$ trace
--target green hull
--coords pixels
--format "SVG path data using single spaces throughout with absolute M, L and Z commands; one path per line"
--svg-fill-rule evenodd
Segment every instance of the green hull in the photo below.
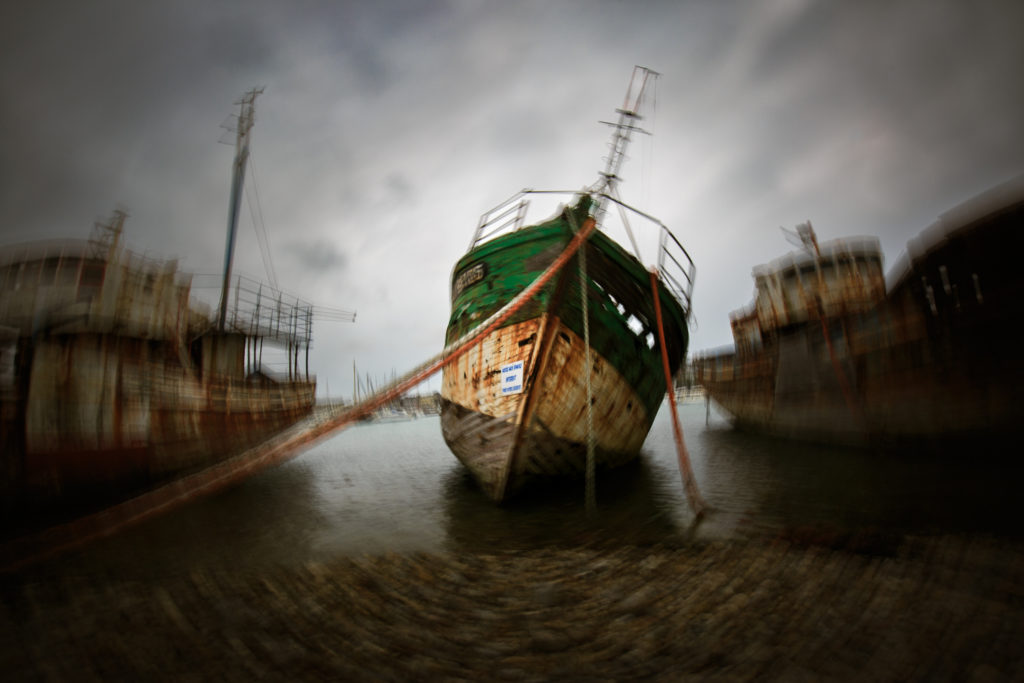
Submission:
M 649 272 L 638 261 L 602 232 L 594 231 L 586 246 L 590 345 L 592 349 L 612 364 L 627 381 L 653 416 L 665 394 L 666 387 L 660 352 L 656 342 L 657 332 Z M 465 254 L 454 267 L 452 312 L 447 329 L 446 344 L 456 340 L 503 306 L 538 277 L 565 248 L 574 235 L 564 215 L 553 220 L 500 236 Z M 659 293 L 671 371 L 674 375 L 685 358 L 689 339 L 685 312 L 664 286 L 659 286 Z M 573 260 L 560 274 L 566 278 L 566 290 L 552 312 L 579 336 L 584 336 L 577 260 Z M 506 326 L 537 317 L 550 309 L 559 281 L 558 275 L 544 289 L 506 322 Z M 639 322 L 637 333 L 628 325 L 631 315 Z
M 487 494 L 499 502 L 537 476 L 580 474 L 585 469 L 587 433 L 594 438 L 597 465 L 614 467 L 636 457 L 665 395 L 666 386 L 649 271 L 605 234 L 595 230 L 585 244 L 589 329 L 584 330 L 579 259 L 575 256 L 548 284 L 498 328 L 473 345 L 459 365 L 445 369 L 442 385 L 442 433 L 453 453 L 472 471 Z M 575 208 L 552 220 L 504 234 L 471 250 L 457 263 L 452 276 L 452 312 L 447 331 L 448 345 L 465 335 L 504 306 L 541 275 L 566 248 L 575 233 L 570 225 L 582 225 L 587 214 Z M 686 357 L 688 334 L 684 309 L 664 285 L 658 287 L 670 368 L 674 375 Z M 504 375 L 510 365 L 521 368 L 521 388 L 505 396 Z M 593 413 L 593 428 L 588 427 L 587 412 Z M 589 354 L 585 353 L 584 339 L 589 337 Z

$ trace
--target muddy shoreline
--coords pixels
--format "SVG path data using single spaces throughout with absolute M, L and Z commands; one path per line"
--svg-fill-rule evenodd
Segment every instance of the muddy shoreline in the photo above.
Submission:
M 714 680 L 1021 680 L 1024 672 L 1018 637 L 1024 632 L 1024 544 L 1020 540 L 960 535 L 921 537 L 824 537 L 798 533 L 787 538 L 606 547 L 542 548 L 515 553 L 389 553 L 255 571 L 204 568 L 154 579 L 78 574 L 73 569 L 2 576 L 2 668 L 17 680 L 335 680 L 550 680 L 678 680 L 690 677 Z

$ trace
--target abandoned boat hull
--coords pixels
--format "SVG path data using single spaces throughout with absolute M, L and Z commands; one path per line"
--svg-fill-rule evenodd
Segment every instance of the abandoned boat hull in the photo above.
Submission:
M 530 349 L 532 362 L 524 364 L 527 388 L 523 394 L 494 401 L 480 400 L 485 396 L 500 396 L 503 375 L 493 373 L 489 366 L 472 359 L 473 350 L 452 367 L 452 372 L 446 376 L 442 398 L 442 432 L 451 451 L 470 469 L 486 493 L 496 501 L 512 495 L 534 478 L 575 475 L 585 472 L 587 444 L 584 340 L 556 320 L 544 318 L 494 332 L 474 350 L 482 358 L 484 349 L 508 347 L 508 341 L 521 341 L 523 332 L 532 327 L 555 326 L 559 329 L 550 342 L 550 354 L 541 354 L 541 344 Z M 616 467 L 636 457 L 653 420 L 638 395 L 606 359 L 591 352 L 594 423 L 595 462 L 602 467 Z M 461 375 L 481 381 L 461 383 L 454 380 Z M 475 410 L 466 406 L 478 404 Z
M 191 299 L 191 276 L 177 271 L 176 264 L 135 255 L 120 245 L 123 212 L 108 226 L 98 225 L 98 237 L 92 240 L 57 240 L 0 248 L 0 342 L 0 491 L 3 525 L 21 519 L 26 511 L 44 512 L 114 503 L 145 488 L 216 463 L 266 439 L 312 412 L 316 380 L 293 371 L 279 382 L 263 375 L 258 351 L 264 340 L 274 345 L 289 329 L 271 327 L 262 322 L 266 315 L 237 314 L 229 331 L 212 330 L 206 309 Z M 289 367 L 308 337 L 293 335 Z M 236 318 L 259 323 L 239 329 Z
M 110 504 L 150 487 L 217 463 L 270 437 L 313 411 L 316 383 L 307 370 L 313 307 L 272 288 L 231 275 L 237 219 L 254 117 L 254 98 L 263 90 L 255 88 L 243 97 L 236 127 L 236 148 L 220 313 L 212 318 L 208 304 L 192 297 L 192 276 L 178 270 L 177 260 L 154 259 L 128 250 L 121 241 L 126 212 L 117 210 L 108 224 L 97 223 L 90 240 L 47 240 L 0 248 L 0 518 L 0 526 L 19 521 L 26 509 L 41 511 L 51 507 Z M 264 341 L 287 359 L 287 372 L 278 382 L 267 374 L 263 360 Z M 304 379 L 298 365 L 303 351 L 307 360 Z
M 936 361 L 930 341 L 843 356 L 842 365 L 860 368 L 848 378 L 854 396 L 850 402 L 833 379 L 794 395 L 783 388 L 788 379 L 804 380 L 817 361 L 819 377 L 827 377 L 831 370 L 818 359 L 808 358 L 801 373 L 779 372 L 761 371 L 742 361 L 723 372 L 699 361 L 696 376 L 710 399 L 723 408 L 737 428 L 792 439 L 854 446 L 915 444 L 942 447 L 944 439 L 967 440 L 981 436 L 1012 435 L 1019 427 L 1024 396 L 1019 384 L 1002 382 L 998 374 L 1009 370 L 1021 376 L 1022 368 L 1004 368 L 989 376 L 967 371 L 956 360 Z M 921 362 L 907 363 L 908 357 Z
M 604 234 L 594 232 L 586 246 L 590 365 L 588 371 L 578 264 L 574 261 L 506 324 L 483 338 L 442 373 L 442 434 L 454 454 L 469 468 L 489 497 L 500 502 L 537 477 L 580 474 L 585 470 L 589 426 L 586 418 L 588 389 L 592 400 L 595 464 L 606 468 L 620 465 L 637 456 L 666 391 L 659 349 L 653 342 L 655 317 L 649 275 L 642 265 Z M 453 314 L 448 327 L 448 342 L 457 339 L 520 292 L 563 251 L 583 217 L 567 211 L 558 218 L 496 238 L 464 256 L 453 271 Z M 666 339 L 673 373 L 684 359 L 688 338 L 686 317 L 677 301 L 663 290 L 659 293 L 666 320 Z
M 635 66 L 613 130 L 611 151 L 596 183 L 579 192 L 525 189 L 481 216 L 466 254 L 454 265 L 451 282 L 451 312 L 446 335 L 446 347 L 459 361 L 445 367 L 442 382 L 442 432 L 453 453 L 470 468 L 489 497 L 500 502 L 535 478 L 592 471 L 590 466 L 616 466 L 636 457 L 674 375 L 686 356 L 689 337 L 687 328 L 695 269 L 686 249 L 661 221 L 620 201 L 617 188 L 631 135 L 637 130 L 647 84 L 659 74 L 645 67 Z M 649 270 L 640 262 L 640 248 L 628 215 L 658 227 L 656 266 Z M 575 195 L 572 206 L 561 206 L 548 221 L 526 220 L 531 196 Z M 605 220 L 613 203 L 633 252 L 628 252 L 613 239 Z M 486 321 L 488 325 L 483 338 L 473 341 L 475 330 Z M 529 290 L 529 300 L 519 300 Z
M 834 313 L 776 330 L 775 319 L 761 320 L 758 348 L 750 348 L 743 326 L 754 319 L 745 313 L 734 317 L 735 353 L 712 354 L 694 360 L 695 379 L 704 386 L 708 396 L 727 411 L 738 427 L 788 438 L 853 445 L 912 445 L 943 450 L 951 444 L 1016 436 L 1024 416 L 1024 357 L 1017 351 L 1019 322 L 1024 313 L 1024 293 L 1018 262 L 1024 247 L 1024 176 L 1019 176 L 952 209 L 908 244 L 906 260 L 890 276 L 891 286 L 860 311 L 844 311 L 838 306 Z
M 42 509 L 114 502 L 130 494 L 217 463 L 267 439 L 311 413 L 315 400 L 315 381 L 274 382 L 216 377 L 201 379 L 194 368 L 183 367 L 172 357 L 174 345 L 159 340 L 131 338 L 107 334 L 83 333 L 46 336 L 20 343 L 17 390 L 2 401 L 11 414 L 3 428 L 4 462 L 1 488 L 13 509 Z
M 127 491 L 150 485 L 214 463 L 262 441 L 310 413 L 314 404 L 315 382 L 256 383 L 217 377 L 204 382 L 175 362 L 162 363 L 160 342 L 99 334 L 75 334 L 42 338 L 33 343 L 24 404 L 24 441 L 21 482 L 22 495 L 43 499 L 96 491 Z

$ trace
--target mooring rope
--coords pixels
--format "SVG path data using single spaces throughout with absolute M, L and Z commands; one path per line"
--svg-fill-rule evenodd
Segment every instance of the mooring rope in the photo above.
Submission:
M 96 513 L 0 545 L 1 570 L 8 571 L 31 564 L 111 534 L 203 495 L 208 495 L 268 467 L 292 459 L 304 448 L 341 429 L 397 398 L 466 353 L 475 342 L 498 327 L 536 295 L 567 263 L 595 229 L 596 221 L 589 216 L 562 253 L 535 280 L 504 306 L 431 359 L 353 407 L 325 420 L 310 425 L 308 419 L 295 425 L 276 437 L 224 461 Z
M 369 413 L 401 395 L 461 356 L 479 339 L 496 329 L 538 293 L 578 250 L 596 226 L 594 218 L 588 218 L 566 248 L 542 274 L 504 306 L 474 328 L 449 345 L 437 355 L 419 366 L 366 400 L 332 421 L 327 428 L 328 432 L 346 422 L 351 421 Z
M 578 258 L 584 340 L 584 357 L 586 369 L 585 375 L 586 389 L 586 417 L 587 423 L 585 504 L 588 515 L 593 515 L 596 509 L 595 456 L 595 441 L 593 419 L 592 364 L 591 354 L 588 309 L 588 285 L 586 261 L 586 249 L 581 249 Z
M 658 287 L 658 276 L 655 270 L 649 271 L 654 304 L 655 314 L 658 331 L 658 337 L 667 389 L 678 459 L 680 470 L 688 500 L 693 511 L 698 518 L 703 515 L 708 506 L 701 496 L 696 484 L 692 471 L 676 408 L 675 395 L 665 338 Z

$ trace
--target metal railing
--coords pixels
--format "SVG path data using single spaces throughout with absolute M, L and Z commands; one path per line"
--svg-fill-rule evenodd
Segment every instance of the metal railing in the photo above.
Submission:
M 579 191 L 559 190 L 537 190 L 525 188 L 481 215 L 481 217 L 468 250 L 472 250 L 483 242 L 499 235 L 516 231 L 522 227 L 528 214 L 530 203 L 526 196 L 531 195 L 565 195 L 569 196 L 578 195 Z
M 632 244 L 631 252 L 638 262 L 643 263 L 635 240 L 626 218 L 620 210 L 625 210 L 654 224 L 659 231 L 656 267 L 665 286 L 682 307 L 689 319 L 692 307 L 692 294 L 696 271 L 692 258 L 674 234 L 658 219 L 629 205 L 610 195 L 601 193 L 592 196 L 601 202 L 592 213 L 603 217 L 605 202 L 612 202 L 619 207 L 623 224 Z M 516 193 L 482 215 L 469 246 L 469 250 L 473 250 L 483 242 L 503 234 L 511 233 L 523 227 L 530 207 L 529 195 L 555 195 L 578 196 L 581 191 L 555 190 L 537 190 L 526 188 Z M 604 231 L 604 226 L 600 223 L 597 228 Z
M 256 281 L 237 274 L 231 294 L 233 302 L 226 318 L 226 329 L 253 337 L 260 337 L 277 342 L 305 345 L 311 342 L 313 310 L 312 304 Z
M 673 234 L 666 227 L 662 225 L 658 262 L 658 270 L 666 287 L 678 301 L 682 302 L 688 321 L 692 312 L 692 294 L 696 272 L 695 265 L 687 251 Z
M 226 330 L 286 345 L 310 345 L 314 320 L 344 321 L 351 322 L 356 317 L 353 312 L 316 306 L 295 296 L 243 275 L 236 274 L 232 279 L 225 325 Z M 217 290 L 220 286 L 213 275 L 196 275 L 193 290 Z

